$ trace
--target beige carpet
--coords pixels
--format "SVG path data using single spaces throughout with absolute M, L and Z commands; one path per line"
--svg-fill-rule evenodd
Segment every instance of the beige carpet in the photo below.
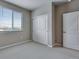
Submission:
M 50 48 L 46 46 L 36 43 L 31 42 L 29 43 L 24 44 L 17 46 L 11 47 L 0 51 L 0 59 L 79 59 L 79 52 L 72 50 L 61 48 Z

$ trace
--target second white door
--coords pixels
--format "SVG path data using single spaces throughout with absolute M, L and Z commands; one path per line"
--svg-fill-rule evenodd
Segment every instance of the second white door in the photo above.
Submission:
M 79 50 L 79 21 L 78 17 L 79 15 L 79 11 L 75 12 L 74 12 L 63 14 L 63 46 L 69 48 L 75 49 Z

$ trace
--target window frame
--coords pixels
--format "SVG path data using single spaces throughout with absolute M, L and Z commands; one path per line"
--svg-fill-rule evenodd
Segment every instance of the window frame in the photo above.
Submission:
M 13 27 L 11 28 L 12 30 L 10 30 L 0 31 L 1 32 L 20 32 L 24 29 L 22 28 L 23 26 L 23 22 L 22 24 L 23 20 L 22 22 L 23 18 L 23 12 L 18 10 L 14 10 L 16 9 L 5 7 L 7 6 L 0 5 L 3 9 L 4 8 L 12 10 L 12 21 L 11 19 L 12 23 L 11 26 Z M 14 18 L 13 12 L 16 12 L 21 13 L 21 21 L 20 19 L 21 23 L 21 30 L 14 30 L 13 31 L 14 25 L 14 20 L 13 16 Z

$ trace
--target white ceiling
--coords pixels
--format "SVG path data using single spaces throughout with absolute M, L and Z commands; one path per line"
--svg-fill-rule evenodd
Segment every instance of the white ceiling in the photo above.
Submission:
M 4 0 L 10 3 L 14 4 L 27 9 L 29 10 L 33 10 L 46 3 L 51 2 L 66 2 L 70 0 Z

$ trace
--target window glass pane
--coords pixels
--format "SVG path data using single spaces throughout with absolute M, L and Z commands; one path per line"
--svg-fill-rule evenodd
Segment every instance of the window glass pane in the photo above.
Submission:
M 19 12 L 13 12 L 13 16 L 15 17 L 13 17 L 14 21 L 14 29 L 17 30 L 21 30 L 21 24 L 22 14 Z
M 2 16 L 0 16 L 0 30 L 2 31 L 6 31 L 11 30 L 12 24 L 11 26 L 12 22 L 12 10 L 5 8 L 3 8 L 2 12 Z

